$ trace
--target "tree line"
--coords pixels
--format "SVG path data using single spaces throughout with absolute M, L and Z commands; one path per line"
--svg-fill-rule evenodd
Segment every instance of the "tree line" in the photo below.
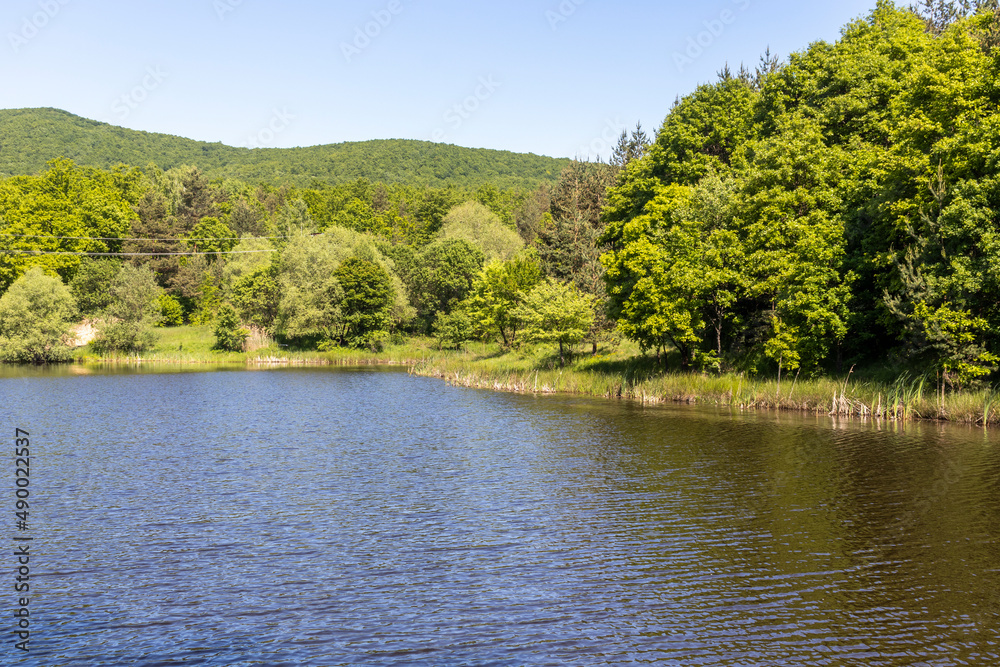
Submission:
M 587 340 L 592 350 L 625 335 L 648 352 L 693 370 L 822 374 L 852 363 L 886 364 L 934 374 L 956 388 L 988 379 L 1000 362 L 1000 105 L 1000 30 L 995 3 L 930 1 L 907 9 L 882 0 L 870 14 L 847 25 L 836 43 L 818 42 L 782 61 L 766 52 L 757 68 L 721 69 L 717 80 L 678 100 L 651 141 L 640 128 L 622 135 L 609 164 L 571 162 L 554 183 L 532 188 L 437 188 L 359 180 L 336 186 L 269 186 L 207 177 L 195 167 L 95 170 L 56 160 L 43 173 L 0 181 L 1 232 L 37 235 L 5 238 L 8 248 L 142 253 L 126 260 L 15 254 L 0 256 L 0 287 L 11 293 L 33 266 L 62 283 L 84 314 L 106 313 L 128 284 L 155 284 L 156 303 L 146 316 L 167 324 L 225 322 L 216 335 L 236 348 L 252 329 L 304 348 L 343 345 L 377 347 L 393 337 L 434 334 L 444 346 L 487 337 L 509 348 L 532 340 L 566 347 Z M 121 311 L 106 320 L 128 322 Z M 173 255 L 189 250 L 219 254 Z
M 716 82 L 702 86 L 673 106 L 647 156 L 632 163 L 609 195 L 600 242 L 606 244 L 608 312 L 626 334 L 651 350 L 675 347 L 684 366 L 823 373 L 845 363 L 890 363 L 928 372 L 959 388 L 987 377 L 996 370 L 1000 340 L 1000 235 L 1000 111 L 998 95 L 1000 27 L 995 2 L 927 2 L 910 9 L 881 0 L 869 15 L 846 26 L 836 43 L 817 42 L 781 63 L 767 54 L 756 69 L 722 70 Z
M 98 352 L 138 354 L 154 346 L 154 326 L 214 325 L 219 349 L 242 349 L 251 334 L 305 350 L 349 346 L 377 349 L 389 340 L 415 334 L 438 335 L 443 345 L 459 345 L 474 337 L 492 336 L 512 346 L 533 332 L 538 340 L 552 339 L 550 322 L 525 310 L 529 291 L 552 289 L 583 304 L 576 332 L 552 340 L 565 346 L 590 330 L 590 312 L 600 289 L 597 253 L 592 243 L 604 194 L 614 175 L 609 165 L 571 163 L 554 186 L 543 184 L 534 189 L 425 187 L 358 180 L 338 186 L 254 186 L 230 179 L 210 179 L 197 167 L 139 169 L 122 165 L 109 170 L 81 166 L 63 158 L 51 161 L 42 173 L 0 180 L 0 291 L 0 354 L 4 359 L 41 362 L 70 358 L 64 341 L 69 323 L 85 318 L 100 324 L 93 346 Z M 546 266 L 553 277 L 571 280 L 581 261 L 588 263 L 589 277 L 580 284 L 596 296 L 584 297 L 557 280 L 542 281 Z M 503 294 L 483 287 L 499 273 L 508 281 Z M 552 299 L 535 296 L 536 303 L 551 312 Z M 565 240 L 557 235 L 587 229 Z

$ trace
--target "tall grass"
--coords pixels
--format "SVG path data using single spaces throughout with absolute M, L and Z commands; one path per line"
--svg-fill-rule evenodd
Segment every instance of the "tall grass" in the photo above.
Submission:
M 274 365 L 329 365 L 348 366 L 386 364 L 408 366 L 413 374 L 442 378 L 456 385 L 529 393 L 568 393 L 639 401 L 648 404 L 669 402 L 726 406 L 735 408 L 791 410 L 891 421 L 932 419 L 984 425 L 1000 423 L 1000 392 L 992 389 L 941 394 L 934 390 L 934 379 L 905 373 L 891 381 L 861 380 L 849 372 L 845 378 L 794 379 L 788 391 L 780 390 L 777 378 L 753 377 L 742 374 L 721 374 L 666 372 L 630 342 L 599 356 L 576 355 L 565 368 L 558 367 L 558 354 L 544 345 L 505 352 L 493 344 L 473 343 L 461 351 L 440 351 L 432 339 L 412 338 L 377 352 L 339 348 L 324 352 L 290 349 L 261 336 L 256 343 L 264 346 L 249 352 L 222 352 L 211 349 L 215 341 L 210 327 L 188 326 L 159 330 L 160 337 L 154 349 L 141 355 L 101 358 L 85 347 L 76 352 L 78 362 Z
M 447 357 L 433 357 L 414 365 L 411 373 L 438 377 L 460 386 L 529 393 L 550 393 L 563 392 L 604 397 L 636 400 L 645 404 L 666 403 L 704 404 L 746 409 L 792 410 L 877 420 L 895 421 L 930 419 L 983 425 L 1000 423 L 1000 394 L 994 391 L 968 391 L 945 394 L 943 401 L 927 377 L 903 374 L 891 382 L 855 380 L 850 373 L 844 378 L 795 379 L 787 393 L 780 389 L 776 378 L 751 377 L 741 374 L 721 374 L 663 372 L 652 360 L 637 356 L 578 358 L 564 369 L 557 369 L 549 358 L 532 351 L 494 353 L 482 355 L 468 352 Z

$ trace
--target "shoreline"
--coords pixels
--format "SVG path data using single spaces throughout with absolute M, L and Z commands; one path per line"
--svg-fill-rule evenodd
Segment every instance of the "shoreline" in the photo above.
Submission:
M 505 351 L 491 344 L 475 344 L 464 350 L 437 350 L 434 340 L 416 337 L 378 352 L 342 349 L 321 352 L 266 349 L 241 353 L 213 352 L 205 332 L 200 332 L 197 348 L 185 339 L 187 351 L 170 343 L 141 356 L 99 357 L 82 348 L 72 361 L 72 365 L 172 365 L 245 367 L 340 366 L 405 366 L 410 374 L 439 379 L 456 386 L 526 394 L 565 394 L 638 401 L 643 404 L 695 404 L 742 409 L 783 411 L 897 422 L 922 421 L 987 426 L 1000 425 L 1000 392 L 985 390 L 940 394 L 929 380 L 904 375 L 892 383 L 863 380 L 851 372 L 846 379 L 826 378 L 806 380 L 751 377 L 734 374 L 717 375 L 664 371 L 626 345 L 596 356 L 576 353 L 562 370 L 546 346 Z
M 558 370 L 538 369 L 500 371 L 483 368 L 481 362 L 460 364 L 453 362 L 442 364 L 420 363 L 410 369 L 411 374 L 440 379 L 456 386 L 526 394 L 562 394 L 588 396 L 616 400 L 633 400 L 645 405 L 702 405 L 747 410 L 770 410 L 891 422 L 935 422 L 990 427 L 1000 424 L 1000 396 L 988 390 L 947 394 L 943 398 L 919 379 L 889 384 L 868 382 L 852 383 L 828 379 L 792 382 L 792 387 L 777 393 L 777 378 L 753 379 L 732 375 L 715 376 L 666 372 L 641 378 L 569 369 Z

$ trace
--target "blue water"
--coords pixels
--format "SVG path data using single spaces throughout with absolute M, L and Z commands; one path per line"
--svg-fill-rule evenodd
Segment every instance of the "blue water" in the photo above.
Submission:
M 736 414 L 686 408 L 658 408 L 570 397 L 536 397 L 465 390 L 400 372 L 300 369 L 256 371 L 106 373 L 29 372 L 0 380 L 2 428 L 29 430 L 32 444 L 32 584 L 30 653 L 13 649 L 14 616 L 1 628 L 0 663 L 22 665 L 589 665 L 664 664 L 695 665 L 994 664 L 1000 660 L 1000 456 L 995 437 L 980 430 L 911 425 L 903 429 L 810 417 Z M 0 604 L 15 607 L 12 584 L 0 583 Z

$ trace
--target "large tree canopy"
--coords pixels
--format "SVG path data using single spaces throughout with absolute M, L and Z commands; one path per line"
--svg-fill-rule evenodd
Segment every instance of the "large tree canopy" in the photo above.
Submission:
M 724 71 L 718 82 L 702 86 L 674 106 L 647 154 L 625 167 L 603 214 L 609 308 L 624 332 L 649 348 L 668 343 L 680 350 L 683 362 L 723 362 L 755 368 L 761 363 L 816 372 L 847 356 L 856 359 L 892 357 L 941 372 L 955 384 L 991 372 L 1000 340 L 1000 195 L 996 175 L 1000 160 L 998 16 L 994 4 L 927 3 L 919 13 L 881 0 L 871 14 L 846 26 L 837 43 L 817 42 L 779 66 L 766 57 L 757 73 Z

